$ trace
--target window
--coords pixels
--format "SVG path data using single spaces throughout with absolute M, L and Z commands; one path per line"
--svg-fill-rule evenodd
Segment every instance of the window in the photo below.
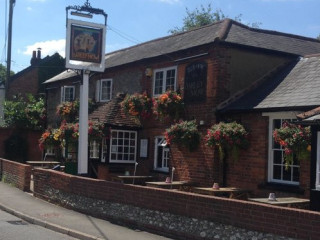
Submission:
M 89 154 L 90 158 L 94 159 L 98 159 L 99 157 L 99 153 L 100 143 L 98 141 L 94 140 L 90 142 L 90 151 L 89 151 L 90 153 Z
M 162 136 L 160 136 L 155 138 L 155 145 L 154 164 L 154 169 L 157 170 L 167 172 L 169 171 L 168 163 L 169 161 L 169 149 L 167 145 L 167 143 L 164 137 Z
M 108 147 L 107 138 L 104 138 L 102 142 L 102 151 L 101 162 L 106 162 L 107 157 L 107 153 Z
M 317 155 L 316 172 L 316 179 L 315 188 L 318 190 L 320 190 L 320 132 L 318 132 L 317 135 Z
M 110 162 L 123 163 L 128 163 L 135 162 L 136 160 L 137 138 L 137 132 L 133 131 L 116 130 L 112 130 L 111 132 L 110 147 Z
M 280 183 L 298 185 L 300 176 L 300 166 L 298 161 L 296 160 L 293 161 L 293 164 L 286 166 L 284 160 L 284 149 L 278 144 L 274 141 L 273 134 L 274 129 L 281 127 L 284 121 L 294 121 L 295 113 L 291 114 L 287 113 L 273 114 L 269 115 L 269 157 L 268 174 L 268 178 L 270 182 L 276 182 Z
M 153 91 L 153 95 L 156 96 L 161 94 L 167 91 L 167 90 L 171 90 L 175 91 L 176 89 L 176 67 L 170 67 L 172 68 L 159 69 L 154 71 L 154 78 Z
M 103 80 L 98 80 L 97 82 L 96 97 L 96 101 L 99 102 L 106 102 L 111 100 L 112 96 L 112 79 L 101 79 Z
M 55 150 L 54 146 L 47 146 L 45 149 L 45 157 L 48 156 L 54 156 L 55 154 Z
M 74 101 L 75 95 L 75 87 L 73 86 L 65 86 L 61 87 L 61 102 L 70 102 Z

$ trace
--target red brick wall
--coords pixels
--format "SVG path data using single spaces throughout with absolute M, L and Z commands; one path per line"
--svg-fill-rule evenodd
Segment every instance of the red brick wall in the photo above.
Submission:
M 2 177 L 2 179 L 1 180 L 7 183 L 11 184 L 20 189 L 24 191 L 30 191 L 31 171 L 31 166 L 24 164 L 19 163 L 0 158 L 0 173 Z
M 30 70 L 20 76 L 17 77 L 10 81 L 7 97 L 11 99 L 13 95 L 21 94 L 23 95 L 29 93 L 35 96 L 38 92 L 38 84 L 39 86 L 38 79 L 38 69 L 36 68 L 30 67 Z
M 36 169 L 34 172 L 34 187 L 35 195 L 40 197 L 47 198 L 51 197 L 46 194 L 46 190 L 50 189 L 54 189 L 62 191 L 67 194 L 74 194 L 90 198 L 103 200 L 115 203 L 120 203 L 155 210 L 162 212 L 169 212 L 174 214 L 228 224 L 252 230 L 277 234 L 291 237 L 307 239 L 319 239 L 318 230 L 318 226 L 320 223 L 320 213 L 306 210 L 283 208 L 239 200 L 229 199 L 177 191 L 158 189 L 135 185 L 125 185 L 118 183 L 73 176 L 52 170 Z M 158 231 L 165 231 L 170 233 L 168 229 L 158 229 Z M 88 214 L 93 213 L 89 209 Z M 129 219 L 121 219 L 125 221 Z

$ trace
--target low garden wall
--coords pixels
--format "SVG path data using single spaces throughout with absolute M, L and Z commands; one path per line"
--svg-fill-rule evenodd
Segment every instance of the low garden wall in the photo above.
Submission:
M 81 177 L 51 170 L 34 169 L 34 192 L 35 196 L 57 203 L 81 212 L 121 223 L 146 229 L 169 236 L 177 236 L 181 239 L 213 239 L 216 235 L 214 228 L 221 228 L 220 224 L 230 225 L 254 231 L 268 233 L 294 238 L 307 239 L 319 239 L 318 227 L 320 223 L 320 213 L 306 210 L 277 207 L 240 200 L 229 199 L 173 190 L 159 189 L 135 185 L 126 185 L 119 183 Z
M 31 171 L 32 171 L 31 166 L 24 164 L 7 160 L 5 159 L 0 158 L 0 173 L 1 179 L 2 181 L 10 184 L 24 191 L 30 191 Z

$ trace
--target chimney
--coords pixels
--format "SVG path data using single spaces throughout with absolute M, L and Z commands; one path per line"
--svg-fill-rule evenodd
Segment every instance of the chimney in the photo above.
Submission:
M 30 64 L 33 65 L 37 62 L 36 57 L 36 51 L 33 51 L 32 57 L 30 61 Z
M 41 48 L 38 48 L 37 51 L 37 59 L 40 60 L 41 58 Z

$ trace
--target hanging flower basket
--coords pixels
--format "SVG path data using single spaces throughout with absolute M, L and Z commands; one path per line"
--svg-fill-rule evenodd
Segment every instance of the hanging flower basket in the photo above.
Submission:
M 295 157 L 298 161 L 310 158 L 310 154 L 311 134 L 310 127 L 303 127 L 300 125 L 290 123 L 286 121 L 283 124 L 281 128 L 274 130 L 273 135 L 275 142 L 279 144 L 284 150 L 284 160 L 287 167 L 293 163 Z
M 165 131 L 165 137 L 168 144 L 173 143 L 177 143 L 175 144 L 181 145 L 187 148 L 191 151 L 195 150 L 199 145 L 200 141 L 200 134 L 197 128 L 197 125 L 195 120 L 191 121 L 180 121 L 180 122 L 173 125 Z
M 247 148 L 248 144 L 248 133 L 242 125 L 238 123 L 234 122 L 229 123 L 221 122 L 214 125 L 209 129 L 207 131 L 205 138 L 206 145 L 212 147 L 218 147 L 220 160 L 224 159 L 226 153 L 231 153 L 231 156 L 236 160 L 238 159 L 239 149 Z
M 72 102 L 64 102 L 58 105 L 57 108 L 56 114 L 61 117 L 61 119 L 71 122 L 75 121 L 78 116 L 79 112 L 79 100 L 76 100 Z
M 59 128 L 55 129 L 48 129 L 44 132 L 39 140 L 39 145 L 40 149 L 44 149 L 47 146 L 53 145 L 55 146 L 59 146 L 63 147 L 67 140 L 69 142 L 74 142 L 78 140 L 79 134 L 79 124 L 77 123 L 68 123 L 65 121 L 63 121 Z M 102 140 L 105 135 L 104 124 L 96 121 L 89 121 L 88 126 L 88 139 L 91 140 Z
M 39 147 L 42 151 L 43 150 L 47 147 L 51 146 L 56 147 L 58 147 L 61 143 L 59 138 L 55 136 L 57 130 L 49 128 L 45 130 L 45 131 L 41 136 L 39 140 Z
M 153 99 L 153 112 L 159 119 L 163 119 L 169 116 L 170 117 L 175 120 L 177 120 L 182 117 L 182 116 L 184 112 L 184 103 L 182 98 L 181 95 L 173 91 L 167 91 L 167 92 Z
M 140 117 L 143 119 L 149 118 L 152 114 L 152 99 L 147 96 L 146 91 L 142 94 L 136 93 L 132 95 L 127 95 L 125 99 L 121 102 L 121 106 L 125 113 L 131 115 L 131 116 Z

